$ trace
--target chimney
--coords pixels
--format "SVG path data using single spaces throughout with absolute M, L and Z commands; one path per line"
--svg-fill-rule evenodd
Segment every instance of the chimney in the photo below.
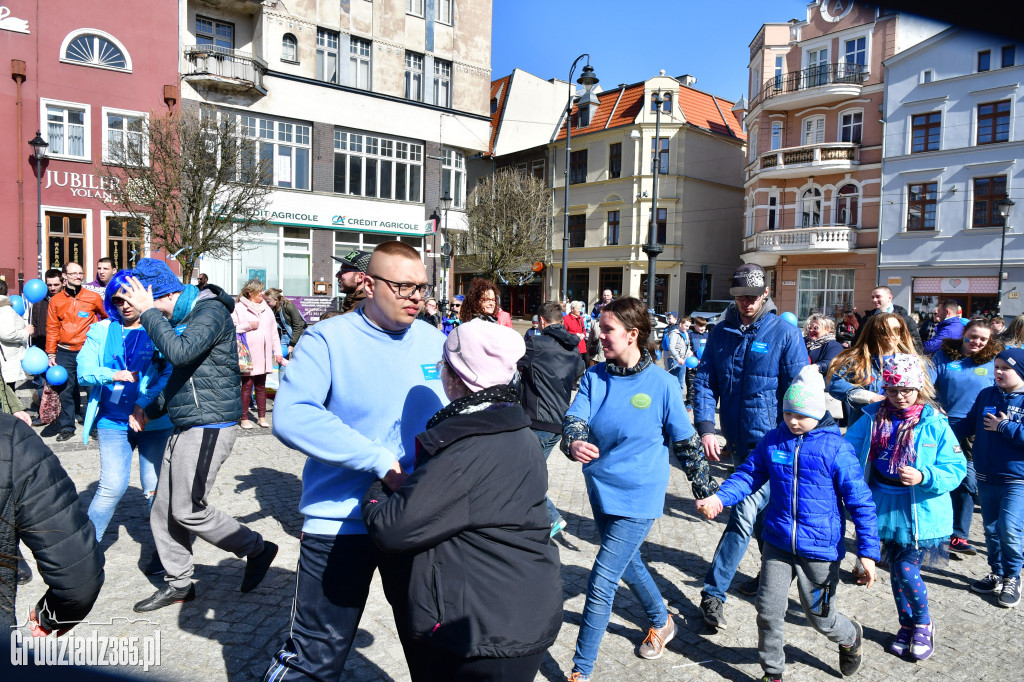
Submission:
M 688 87 L 692 87 L 697 82 L 697 78 L 689 74 L 684 74 L 677 79 L 682 85 Z

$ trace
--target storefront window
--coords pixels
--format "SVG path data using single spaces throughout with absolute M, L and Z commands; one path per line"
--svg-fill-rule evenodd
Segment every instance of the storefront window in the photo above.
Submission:
M 798 288 L 798 303 L 797 318 L 802 321 L 812 314 L 817 313 L 832 316 L 838 310 L 847 310 L 852 308 L 855 273 L 854 269 L 813 269 L 799 271 Z

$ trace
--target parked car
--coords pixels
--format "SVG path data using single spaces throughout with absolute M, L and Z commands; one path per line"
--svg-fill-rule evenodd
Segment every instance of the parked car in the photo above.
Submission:
M 688 314 L 691 318 L 700 317 L 707 319 L 709 328 L 714 326 L 718 322 L 725 311 L 733 301 L 731 300 L 722 300 L 710 299 L 704 301 L 698 308 Z

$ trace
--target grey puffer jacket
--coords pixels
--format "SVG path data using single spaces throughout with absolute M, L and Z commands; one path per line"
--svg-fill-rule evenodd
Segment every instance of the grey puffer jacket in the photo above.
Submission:
M 175 427 L 189 427 L 238 421 L 241 414 L 241 383 L 235 325 L 230 316 L 235 303 L 219 286 L 208 285 L 200 291 L 192 311 L 175 327 L 156 309 L 146 310 L 140 319 L 156 348 L 174 367 L 162 394 L 146 409 L 147 416 L 154 419 L 168 412 Z

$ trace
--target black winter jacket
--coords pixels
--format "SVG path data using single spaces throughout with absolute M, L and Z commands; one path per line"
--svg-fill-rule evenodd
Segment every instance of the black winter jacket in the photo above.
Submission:
M 465 657 L 520 657 L 544 651 L 554 642 L 562 621 L 562 592 L 558 549 L 549 539 L 550 527 L 545 502 L 547 475 L 538 442 L 520 405 L 512 405 L 449 417 L 418 436 L 417 469 L 395 493 L 389 495 L 379 481 L 373 484 L 362 501 L 362 514 L 369 536 L 385 552 L 401 552 L 410 573 L 405 609 L 407 622 L 398 626 L 413 637 Z
M 546 326 L 539 334 L 526 338 L 526 352 L 518 362 L 518 368 L 522 378 L 522 403 L 534 429 L 561 434 L 563 418 L 569 407 L 574 384 L 585 372 L 586 368 L 578 348 L 579 338 L 560 324 Z
M 168 412 L 175 427 L 189 427 L 238 421 L 241 414 L 241 383 L 235 325 L 230 316 L 235 303 L 219 286 L 207 285 L 200 292 L 192 310 L 176 328 L 182 329 L 180 335 L 158 309 L 144 311 L 140 319 L 155 346 L 173 366 L 173 371 L 162 393 L 146 410 L 147 416 L 154 419 Z
M 95 529 L 78 497 L 75 486 L 53 453 L 29 426 L 11 415 L 0 413 L 0 631 L 6 634 L 20 617 L 22 621 L 28 614 L 17 614 L 15 608 L 18 540 L 24 541 L 31 551 L 48 589 L 35 607 L 40 625 L 50 631 L 65 629 L 85 618 L 93 606 L 104 580 L 104 557 L 95 540 Z

